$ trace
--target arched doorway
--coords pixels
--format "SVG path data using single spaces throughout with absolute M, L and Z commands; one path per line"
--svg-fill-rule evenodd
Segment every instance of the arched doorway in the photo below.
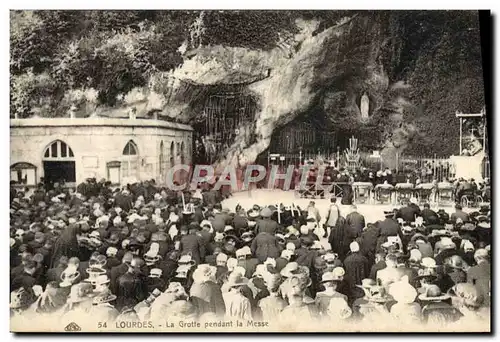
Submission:
M 56 140 L 49 145 L 44 151 L 43 158 L 44 180 L 49 183 L 60 182 L 62 181 L 66 183 L 76 182 L 76 171 L 74 154 L 71 148 L 64 142 L 60 140 Z
M 171 142 L 170 151 L 170 167 L 173 167 L 175 164 L 175 143 L 173 142 Z
M 185 146 L 184 142 L 182 142 L 180 148 L 180 156 L 181 164 L 184 164 L 185 162 Z
M 138 161 L 139 155 L 137 146 L 134 141 L 130 140 L 125 146 L 122 153 L 122 161 L 121 165 L 122 171 L 122 177 L 126 178 L 131 177 L 137 177 L 138 173 Z
M 164 152 L 164 144 L 162 140 L 160 144 L 159 159 L 159 175 L 162 182 L 163 180 L 166 169 L 166 164 Z

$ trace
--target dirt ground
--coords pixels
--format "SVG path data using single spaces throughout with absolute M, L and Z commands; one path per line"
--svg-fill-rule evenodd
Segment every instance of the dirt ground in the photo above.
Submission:
M 233 193 L 232 197 L 227 199 L 222 202 L 223 207 L 227 207 L 233 211 L 238 204 L 248 210 L 255 204 L 260 206 L 271 205 L 275 205 L 279 203 L 286 205 L 290 205 L 294 203 L 303 209 L 307 207 L 311 199 L 299 198 L 294 191 L 284 191 L 276 189 L 271 190 L 259 189 L 254 190 Z M 384 210 L 391 210 L 398 207 L 397 205 L 377 204 L 357 204 L 358 212 L 364 215 L 367 223 L 384 219 Z M 330 201 L 329 199 L 313 199 L 317 208 L 318 208 L 323 222 L 326 217 Z M 350 211 L 350 205 L 340 205 L 340 198 L 337 202 L 343 216 L 347 215 Z M 443 208 L 450 214 L 454 212 L 454 206 L 440 206 L 439 208 Z M 435 205 L 434 210 L 438 209 Z

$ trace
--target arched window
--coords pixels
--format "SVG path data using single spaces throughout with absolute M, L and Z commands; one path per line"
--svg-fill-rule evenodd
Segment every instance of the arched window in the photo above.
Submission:
M 74 160 L 74 154 L 71 148 L 64 142 L 60 140 L 56 140 L 49 145 L 45 150 L 43 157 L 43 160 Z
M 164 144 L 162 140 L 160 144 L 159 159 L 159 173 L 162 181 L 166 170 L 166 164 L 164 152 Z
M 180 154 L 181 164 L 184 164 L 185 160 L 185 146 L 184 142 L 182 142 L 180 148 Z
M 170 167 L 173 167 L 175 164 L 175 143 L 173 142 L 171 142 L 170 151 Z
M 125 146 L 122 154 L 125 156 L 138 155 L 137 148 L 136 144 L 131 140 Z
M 137 177 L 138 173 L 139 155 L 137 145 L 130 139 L 125 146 L 122 153 L 123 154 L 121 166 L 122 171 L 121 174 L 122 177 Z

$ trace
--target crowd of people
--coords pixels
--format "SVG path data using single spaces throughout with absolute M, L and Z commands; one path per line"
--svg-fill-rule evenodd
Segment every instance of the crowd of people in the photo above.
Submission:
M 43 316 L 60 321 L 125 322 L 200 320 L 222 320 L 265 321 L 272 325 L 297 319 L 301 322 L 316 322 L 370 328 L 373 322 L 390 322 L 400 327 L 431 324 L 446 327 L 488 322 L 490 316 L 491 242 L 489 205 L 467 213 L 457 204 L 451 216 L 443 209 L 435 211 L 427 204 L 421 208 L 412 200 L 397 209 L 381 212 L 381 220 L 369 223 L 353 204 L 345 216 L 335 198 L 331 198 L 328 211 L 322 214 L 312 200 L 305 209 L 294 205 L 254 205 L 250 208 L 224 206 L 221 192 L 212 188 L 176 192 L 157 186 L 153 180 L 113 189 L 109 182 L 90 179 L 73 189 L 54 186 L 47 190 L 41 183 L 31 195 L 11 188 L 10 229 L 10 307 L 12 320 Z

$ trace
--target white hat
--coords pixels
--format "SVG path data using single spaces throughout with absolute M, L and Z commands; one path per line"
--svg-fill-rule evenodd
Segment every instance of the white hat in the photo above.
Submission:
M 100 233 L 98 231 L 94 231 L 90 233 L 89 236 L 91 238 L 100 238 Z
M 437 267 L 436 262 L 433 258 L 427 257 L 426 257 L 421 260 L 421 266 L 422 266 L 426 268 L 435 268 Z
M 150 270 L 150 274 L 149 277 L 154 278 L 158 278 L 162 276 L 162 269 L 158 268 L 153 268 Z
M 193 264 L 195 263 L 192 259 L 191 255 L 186 254 L 181 256 L 178 261 L 178 264 Z
M 117 252 L 118 252 L 117 248 L 113 247 L 108 247 L 106 251 L 106 255 L 109 257 L 116 256 Z
M 291 250 L 286 249 L 281 252 L 281 258 L 284 258 L 288 260 L 293 256 L 293 252 L 289 251 Z
M 224 232 L 226 232 L 235 229 L 230 225 L 226 225 L 224 228 Z
M 202 220 L 200 224 L 201 227 L 208 226 L 211 228 L 212 228 L 212 223 L 208 220 Z
M 310 248 L 312 250 L 321 250 L 322 248 L 322 246 L 320 242 L 316 240 L 316 242 L 315 240 Z
M 410 261 L 419 262 L 422 260 L 422 253 L 417 249 L 413 249 L 411 250 L 410 251 L 410 255 L 409 259 Z
M 229 271 L 230 269 L 230 271 L 235 269 L 236 268 L 238 263 L 237 259 L 233 258 L 229 258 L 226 263 L 226 265 L 228 269 Z
M 353 241 L 349 246 L 351 252 L 359 252 L 360 248 L 359 244 L 357 243 L 359 242 Z
M 219 263 L 226 263 L 228 261 L 228 257 L 227 255 L 223 253 L 219 253 L 216 258 L 216 262 Z
M 305 235 L 307 235 L 309 233 L 309 229 L 307 225 L 302 225 L 300 228 L 300 234 Z
M 257 265 L 255 271 L 252 276 L 264 276 L 264 274 L 268 273 L 266 266 L 267 265 L 262 264 L 258 264 L 260 265 Z
M 269 265 L 273 265 L 271 266 L 276 267 L 276 260 L 273 258 L 268 257 L 264 262 L 263 264 L 266 266 Z
M 121 216 L 116 216 L 113 220 L 113 225 L 115 226 L 122 222 Z
M 240 266 L 236 266 L 233 271 L 233 273 L 238 273 L 243 276 L 244 276 L 246 272 L 245 268 L 244 268 Z
M 453 242 L 451 238 L 447 237 L 441 237 L 440 241 L 441 245 L 442 248 L 444 249 L 448 248 L 449 249 L 455 249 L 456 247 L 455 243 Z
M 102 274 L 97 277 L 94 282 L 95 285 L 102 285 L 110 283 L 110 279 L 109 278 L 106 274 Z
M 417 296 L 417 292 L 415 288 L 408 283 L 408 276 L 403 276 L 400 281 L 394 283 L 390 285 L 389 290 L 389 294 L 399 303 L 407 303 L 405 304 L 413 303 Z
M 345 275 L 345 271 L 343 267 L 335 267 L 331 273 L 336 277 L 339 278 L 344 276 Z
M 244 247 L 237 250 L 236 251 L 236 257 L 251 255 L 252 254 L 250 248 L 247 246 Z
M 470 251 L 474 251 L 475 250 L 474 246 L 471 241 L 467 240 L 463 240 L 462 246 L 464 251 L 466 252 Z

